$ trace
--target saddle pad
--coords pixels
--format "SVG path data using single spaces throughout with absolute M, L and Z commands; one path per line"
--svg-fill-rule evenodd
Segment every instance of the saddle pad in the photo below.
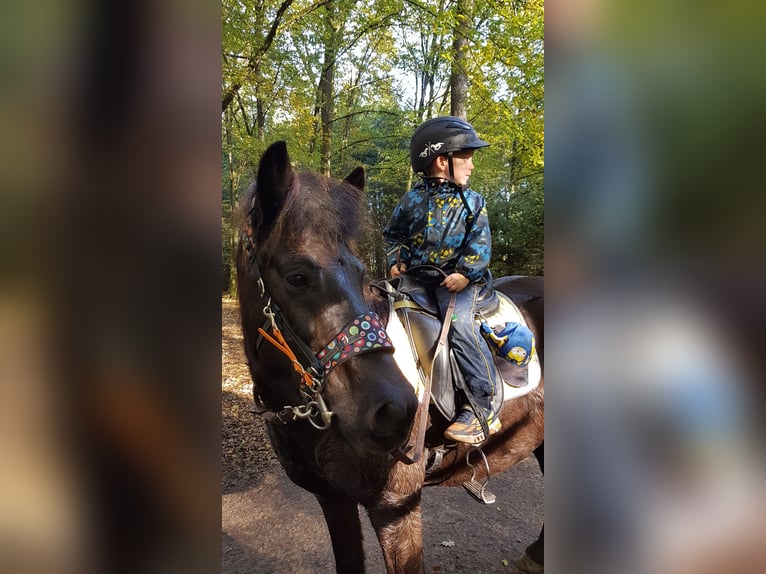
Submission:
M 495 356 L 495 363 L 504 381 L 503 396 L 504 402 L 524 395 L 538 387 L 541 379 L 541 368 L 538 354 L 535 350 L 529 364 L 523 368 Z M 507 322 L 514 322 L 528 326 L 527 322 L 518 308 L 508 297 L 501 292 L 497 292 L 499 299 L 499 304 L 495 311 L 490 314 L 479 314 L 477 321 L 485 320 L 490 326 L 505 324 Z
M 398 316 L 393 307 L 393 300 L 390 306 L 388 323 L 386 326 L 386 331 L 390 340 L 393 344 L 395 350 L 393 356 L 398 366 L 402 373 L 412 386 L 417 396 L 419 404 L 421 403 L 425 389 L 425 384 L 417 364 L 417 360 L 411 348 L 409 337 L 401 320 Z
M 389 338 L 395 347 L 394 358 L 403 374 L 411 384 L 420 402 L 422 402 L 425 384 L 418 365 L 417 358 L 413 353 L 409 337 L 401 320 L 393 308 L 393 301 L 390 308 L 388 324 L 386 328 Z M 523 396 L 539 386 L 541 378 L 541 368 L 538 355 L 535 351 L 532 359 L 526 367 L 520 368 L 509 362 L 499 358 L 495 358 L 497 367 L 503 378 L 503 400 L 506 401 Z M 479 316 L 476 321 L 485 320 L 491 325 L 504 323 L 508 321 L 527 324 L 521 313 L 512 301 L 503 294 L 498 292 L 500 303 L 493 313 Z

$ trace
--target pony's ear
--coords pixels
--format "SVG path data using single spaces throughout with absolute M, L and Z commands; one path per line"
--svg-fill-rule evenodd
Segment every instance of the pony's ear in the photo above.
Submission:
M 363 167 L 359 166 L 352 171 L 345 179 L 345 181 L 361 191 L 365 191 L 366 181 L 366 176 L 365 171 Z
M 260 241 L 265 237 L 279 214 L 292 187 L 295 175 L 291 166 L 286 144 L 283 140 L 273 144 L 266 150 L 261 158 L 256 179 L 256 186 L 253 225 Z
M 339 213 L 343 214 L 341 228 L 341 236 L 346 240 L 356 238 L 360 230 L 361 225 L 364 199 L 364 190 L 366 182 L 365 169 L 360 166 L 355 169 L 343 180 L 343 184 L 335 187 L 332 192 L 339 205 Z

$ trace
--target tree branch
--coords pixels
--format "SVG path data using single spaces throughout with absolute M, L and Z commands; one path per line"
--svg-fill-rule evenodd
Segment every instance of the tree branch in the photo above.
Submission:
M 513 179 L 511 182 L 511 185 L 514 185 L 522 181 L 530 178 L 537 175 L 544 174 L 544 169 L 539 169 Z
M 381 136 L 371 137 L 353 141 L 345 145 L 338 149 L 333 152 L 333 156 L 336 156 L 345 150 L 356 145 L 373 141 L 377 141 L 387 139 L 395 139 L 401 137 L 398 135 L 391 135 L 389 136 Z
M 401 117 L 401 114 L 399 113 L 386 110 L 366 110 L 361 110 L 355 111 L 342 116 L 333 118 L 330 122 L 334 122 L 346 119 L 352 117 L 356 115 L 368 113 L 373 113 L 390 115 L 396 117 Z
M 421 3 L 414 0 L 405 0 L 406 3 L 427 13 L 434 17 L 437 17 L 437 13 L 427 6 Z
M 257 52 L 248 60 L 246 78 L 255 70 L 258 62 L 265 54 L 271 45 L 275 37 L 285 11 L 289 8 L 294 0 L 283 0 L 276 14 L 262 45 Z M 241 88 L 241 82 L 235 82 L 225 91 L 222 100 L 222 112 L 226 110 L 233 100 L 235 95 Z

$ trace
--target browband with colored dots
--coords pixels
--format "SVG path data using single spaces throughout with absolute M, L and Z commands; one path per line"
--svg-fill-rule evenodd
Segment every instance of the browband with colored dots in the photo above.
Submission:
M 326 373 L 344 361 L 358 354 L 374 350 L 388 351 L 393 352 L 394 348 L 388 337 L 379 316 L 373 312 L 366 312 L 361 314 L 347 324 L 334 339 L 318 352 L 316 356 L 324 368 Z

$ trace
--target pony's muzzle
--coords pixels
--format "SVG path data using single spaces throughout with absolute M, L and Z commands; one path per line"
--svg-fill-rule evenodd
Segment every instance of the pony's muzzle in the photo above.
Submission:
M 387 400 L 368 411 L 367 423 L 371 434 L 380 441 L 389 444 L 392 448 L 397 446 L 406 439 L 417 407 L 417 401 L 408 401 L 408 397 L 403 397 L 399 400 Z

